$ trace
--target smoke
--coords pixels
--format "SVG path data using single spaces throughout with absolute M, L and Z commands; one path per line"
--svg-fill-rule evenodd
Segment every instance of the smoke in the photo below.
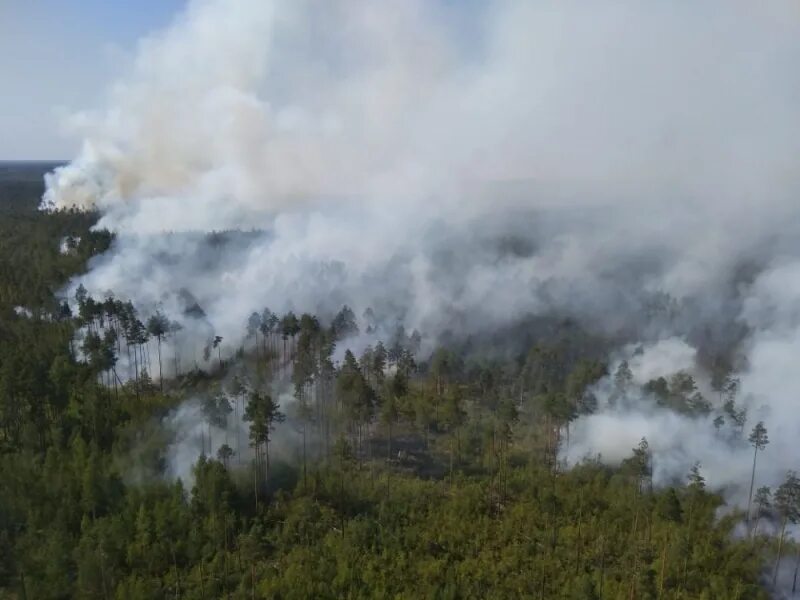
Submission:
M 620 358 L 611 364 L 614 373 L 626 359 L 633 379 L 622 394 L 614 376 L 605 377 L 594 386 L 593 392 L 598 400 L 598 410 L 577 420 L 571 433 L 571 441 L 562 454 L 569 464 L 588 458 L 600 457 L 605 462 L 617 464 L 631 456 L 631 450 L 645 437 L 652 452 L 652 477 L 655 485 L 681 484 L 692 466 L 699 461 L 702 475 L 710 479 L 715 489 L 724 489 L 731 501 L 747 503 L 753 451 L 730 420 L 715 428 L 714 419 L 724 413 L 704 372 L 698 365 L 695 349 L 678 339 L 669 338 L 643 348 L 631 346 L 622 349 Z M 668 405 L 653 391 L 645 391 L 646 384 L 661 377 L 668 379 L 678 373 L 687 374 L 695 380 L 699 393 L 717 406 L 708 414 L 685 414 Z M 776 464 L 770 465 L 762 458 L 761 476 L 779 482 L 784 474 Z M 753 409 L 753 398 L 746 399 L 747 408 Z M 754 413 L 756 420 L 762 417 Z
M 169 28 L 142 40 L 129 69 L 110 90 L 103 107 L 74 117 L 72 126 L 86 140 L 78 158 L 48 176 L 44 205 L 100 209 L 100 226 L 118 233 L 112 248 L 71 285 L 132 300 L 145 313 L 158 309 L 184 325 L 179 342 L 164 344 L 167 365 L 177 353 L 196 356 L 213 335 L 222 335 L 228 354 L 242 343 L 248 314 L 264 307 L 329 315 L 346 303 L 359 315 L 370 306 L 388 330 L 398 322 L 424 332 L 427 349 L 444 333 L 481 334 L 512 325 L 527 317 L 555 314 L 576 318 L 587 328 L 645 346 L 643 355 L 623 347 L 638 384 L 682 370 L 694 372 L 702 392 L 711 394 L 702 356 L 725 351 L 741 369 L 741 396 L 749 411 L 748 427 L 763 418 L 772 441 L 761 457 L 758 484 L 777 482 L 791 463 L 800 421 L 792 405 L 800 390 L 794 359 L 800 349 L 800 231 L 796 201 L 800 139 L 800 13 L 791 1 L 707 0 L 697 3 L 539 1 L 460 3 L 409 0 L 324 2 L 320 0 L 193 0 Z M 645 435 L 655 452 L 655 476 L 663 481 L 682 476 L 697 459 L 710 485 L 719 488 L 749 484 L 750 447 L 720 437 L 708 417 L 679 415 L 642 393 L 621 404 L 608 402 L 610 380 L 598 384 L 599 412 L 574 423 L 567 459 L 600 453 L 609 461 L 620 460 Z M 239 228 L 247 234 L 204 235 Z
M 160 466 L 166 476 L 187 481 L 194 481 L 193 470 L 200 454 L 210 458 L 218 458 L 220 449 L 226 445 L 232 454 L 226 460 L 231 467 L 250 466 L 255 457 L 249 434 L 249 424 L 244 418 L 246 398 L 222 394 L 217 396 L 218 400 L 224 398 L 229 408 L 222 417 L 210 418 L 208 407 L 209 395 L 204 398 L 193 395 L 168 414 L 161 422 L 169 437 L 164 456 L 164 464 Z M 270 433 L 269 451 L 271 463 L 276 464 L 281 462 L 297 464 L 301 461 L 303 424 L 293 409 L 292 403 L 294 399 L 289 389 L 276 384 L 270 391 L 278 403 L 286 421 Z M 307 453 L 316 456 L 320 451 L 321 440 L 312 440 L 306 443 Z

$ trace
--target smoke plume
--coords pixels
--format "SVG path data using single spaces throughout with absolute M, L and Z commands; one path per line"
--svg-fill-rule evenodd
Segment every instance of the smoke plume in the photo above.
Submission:
M 665 3 L 630 0 L 455 3 L 443 1 L 193 0 L 171 26 L 142 40 L 126 73 L 111 87 L 102 107 L 74 117 L 72 124 L 85 141 L 79 157 L 47 177 L 46 206 L 98 208 L 101 226 L 118 233 L 112 248 L 72 283 L 100 296 L 107 291 L 183 323 L 181 353 L 198 355 L 207 339 L 220 334 L 228 352 L 242 343 L 248 314 L 265 307 L 330 315 L 346 303 L 359 315 L 369 306 L 388 329 L 399 322 L 424 333 L 424 348 L 431 348 L 445 331 L 479 337 L 529 317 L 555 314 L 576 319 L 585 327 L 623 341 L 611 369 L 627 358 L 637 384 L 680 371 L 693 372 L 702 391 L 718 409 L 701 356 L 725 351 L 740 371 L 740 397 L 748 410 L 747 428 L 764 419 L 772 442 L 763 453 L 758 484 L 775 484 L 794 463 L 794 442 L 800 432 L 800 378 L 793 362 L 800 352 L 800 225 L 797 204 L 800 146 L 800 12 L 790 0 L 711 0 Z M 611 403 L 611 378 L 597 384 L 598 411 L 575 422 L 565 460 L 597 455 L 618 462 L 645 435 L 654 451 L 654 476 L 663 482 L 683 475 L 698 460 L 710 486 L 733 489 L 738 500 L 749 481 L 750 447 L 729 442 L 706 417 L 681 415 L 660 406 L 645 393 Z M 248 235 L 205 234 L 239 228 Z

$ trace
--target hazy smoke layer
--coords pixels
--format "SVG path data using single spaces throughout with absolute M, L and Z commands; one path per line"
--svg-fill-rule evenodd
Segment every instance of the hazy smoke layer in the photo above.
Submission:
M 75 117 L 86 144 L 75 162 L 47 177 L 46 204 L 100 208 L 101 225 L 119 233 L 112 252 L 96 260 L 82 282 L 95 295 L 110 289 L 148 311 L 158 306 L 183 324 L 187 344 L 218 334 L 237 346 L 253 309 L 333 312 L 346 302 L 359 314 L 369 306 L 389 325 L 399 320 L 426 333 L 429 346 L 444 330 L 480 334 L 532 315 L 568 314 L 594 329 L 647 344 L 634 377 L 694 369 L 702 388 L 708 384 L 696 356 L 713 348 L 737 348 L 751 421 L 765 419 L 772 442 L 763 455 L 764 483 L 772 483 L 790 466 L 800 421 L 793 407 L 800 390 L 796 360 L 800 346 L 800 253 L 797 200 L 800 178 L 800 12 L 792 0 L 706 0 L 690 3 L 629 1 L 448 2 L 442 1 L 194 0 L 170 28 L 142 41 L 130 70 L 111 90 L 105 108 Z M 645 434 L 656 451 L 656 476 L 668 480 L 700 459 L 711 485 L 748 484 L 748 446 L 733 450 L 706 419 L 671 414 L 644 397 L 613 404 L 605 402 L 600 382 L 600 412 L 575 423 L 566 456 L 574 460 L 591 453 L 618 460 Z M 232 228 L 259 229 L 251 235 L 209 238 L 201 233 Z M 205 313 L 194 321 L 184 313 L 195 300 Z

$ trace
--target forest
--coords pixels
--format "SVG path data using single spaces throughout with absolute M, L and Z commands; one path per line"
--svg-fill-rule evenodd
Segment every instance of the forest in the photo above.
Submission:
M 571 421 L 596 409 L 593 385 L 609 376 L 621 398 L 633 386 L 626 362 L 609 373 L 608 343 L 566 319 L 531 322 L 525 348 L 483 353 L 479 343 L 453 341 L 424 353 L 419 332 L 397 328 L 392 335 L 355 352 L 347 346 L 357 332 L 372 328 L 370 311 L 360 315 L 344 305 L 334 317 L 276 312 L 260 305 L 231 337 L 246 342 L 233 347 L 221 331 L 190 356 L 173 349 L 182 327 L 157 311 L 144 315 L 126 298 L 92 296 L 83 288 L 64 298 L 63 287 L 115 242 L 110 232 L 92 229 L 98 215 L 70 210 L 38 211 L 43 165 L 0 169 L 0 599 L 404 598 L 753 599 L 795 593 L 800 549 L 789 534 L 800 517 L 800 478 L 791 472 L 776 490 L 754 485 L 758 454 L 770 441 L 762 422 L 749 429 L 736 397 L 736 375 L 721 367 L 714 379 L 719 398 L 705 398 L 685 372 L 649 381 L 646 390 L 671 409 L 684 414 L 716 414 L 715 425 L 752 448 L 753 472 L 748 509 L 727 503 L 723 495 L 707 488 L 700 463 L 671 485 L 653 483 L 651 450 L 645 437 L 617 467 L 592 458 L 566 466 L 561 451 L 569 442 Z M 191 463 L 177 477 L 175 462 Z

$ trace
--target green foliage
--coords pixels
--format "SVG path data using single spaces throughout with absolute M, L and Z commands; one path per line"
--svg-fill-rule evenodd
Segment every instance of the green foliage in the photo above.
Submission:
M 161 345 L 170 343 L 181 327 L 160 314 L 140 315 L 131 303 L 112 297 L 97 299 L 80 287 L 74 299 L 75 315 L 55 292 L 111 243 L 108 232 L 92 232 L 93 214 L 34 212 L 30 184 L 0 190 L 0 598 L 544 598 L 766 598 L 758 584 L 763 565 L 762 540 L 732 536 L 736 517 L 717 518 L 722 499 L 706 490 L 698 466 L 685 486 L 653 489 L 651 450 L 644 439 L 617 470 L 587 462 L 563 473 L 556 458 L 573 419 L 596 408 L 592 386 L 608 372 L 587 337 L 570 327 L 539 340 L 521 356 L 477 359 L 450 347 L 437 348 L 427 363 L 418 362 L 422 336 L 398 326 L 385 343 L 377 341 L 358 358 L 344 346 L 342 366 L 334 364 L 334 348 L 359 331 L 354 312 L 346 306 L 326 324 L 309 314 L 253 312 L 246 324 L 246 348 L 238 349 L 238 364 L 222 361 L 223 336 L 214 334 L 206 351 L 216 350 L 215 372 L 181 372 L 180 364 L 161 365 Z M 170 435 L 158 423 L 187 396 L 201 398 L 205 427 L 230 430 L 231 416 L 241 416 L 249 426 L 252 463 L 227 444 L 198 453 L 190 481 L 167 481 L 162 472 Z M 707 410 L 690 375 L 655 381 L 646 389 L 677 410 L 697 414 Z M 797 477 L 791 473 L 772 498 L 764 487 L 756 493 L 757 516 L 768 515 L 774 506 L 784 523 L 796 521 L 800 504 Z M 302 429 L 302 466 L 269 453 L 279 427 Z M 612 376 L 619 399 L 633 391 L 630 367 L 623 363 Z M 295 405 L 280 407 L 269 385 L 276 382 L 294 388 Z M 738 384 L 729 373 L 719 376 L 714 388 L 731 404 Z M 756 452 L 768 442 L 763 425 L 750 436 Z M 378 319 L 370 309 L 363 316 L 369 335 L 378 332 Z M 733 403 L 720 417 L 743 418 Z M 195 303 L 188 312 L 203 314 Z

